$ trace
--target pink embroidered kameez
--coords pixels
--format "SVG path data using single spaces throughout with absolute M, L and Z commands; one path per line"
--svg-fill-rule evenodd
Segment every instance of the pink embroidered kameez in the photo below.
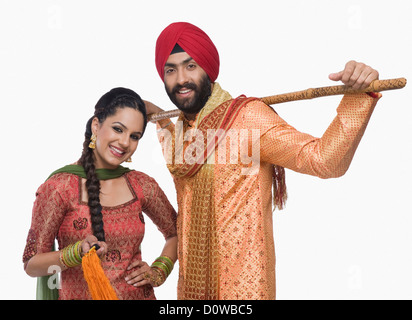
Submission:
M 112 207 L 103 207 L 102 212 L 108 252 L 102 259 L 102 266 L 117 295 L 120 300 L 136 299 L 155 300 L 153 288 L 149 285 L 142 287 L 135 287 L 126 283 L 125 278 L 128 273 L 127 268 L 133 261 L 142 259 L 142 254 L 140 246 L 144 236 L 145 224 L 142 210 L 155 223 L 166 239 L 176 235 L 176 213 L 163 192 L 154 179 L 141 172 L 130 171 L 118 179 L 125 179 L 133 196 L 132 200 L 120 205 Z M 33 209 L 32 221 L 22 262 L 26 262 L 32 257 L 37 254 L 51 251 L 53 241 L 57 238 L 59 249 L 83 239 L 92 234 L 89 209 L 87 204 L 81 200 L 82 190 L 81 178 L 75 175 L 67 173 L 60 173 L 53 176 L 38 188 Z M 83 273 L 81 265 L 61 272 L 61 288 L 59 292 L 59 299 L 66 300 L 87 300 L 91 298 Z

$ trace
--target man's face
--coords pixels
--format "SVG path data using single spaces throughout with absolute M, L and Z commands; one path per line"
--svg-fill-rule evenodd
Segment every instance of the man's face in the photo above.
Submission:
M 183 112 L 189 114 L 197 114 L 204 106 L 212 92 L 211 82 L 207 74 L 186 52 L 179 52 L 169 56 L 164 68 L 164 81 L 167 94 L 173 103 Z

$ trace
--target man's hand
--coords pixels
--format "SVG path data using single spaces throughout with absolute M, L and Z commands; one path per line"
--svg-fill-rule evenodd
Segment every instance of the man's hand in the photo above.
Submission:
M 361 90 L 366 88 L 375 80 L 379 79 L 379 73 L 375 70 L 369 66 L 368 66 L 363 63 L 357 62 L 352 60 L 348 62 L 345 66 L 344 70 L 337 73 L 333 73 L 329 75 L 329 79 L 336 81 L 340 81 L 356 90 Z

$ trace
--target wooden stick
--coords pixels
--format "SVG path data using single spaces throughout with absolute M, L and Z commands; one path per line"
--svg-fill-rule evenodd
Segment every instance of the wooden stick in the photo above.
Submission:
M 353 93 L 373 92 L 377 92 L 404 88 L 407 81 L 405 78 L 395 78 L 397 79 L 376 80 L 371 83 L 370 86 L 362 90 L 355 90 L 348 86 L 344 85 L 331 86 L 327 87 L 311 88 L 305 90 L 294 92 L 270 96 L 261 98 L 261 99 L 265 104 L 270 105 L 277 104 L 285 102 L 303 100 L 326 96 L 339 95 Z M 157 121 L 163 119 L 171 118 L 179 116 L 181 111 L 176 109 L 148 115 L 148 121 Z
M 362 90 L 355 90 L 345 85 L 329 86 L 330 87 L 311 88 L 306 90 L 283 94 L 276 95 L 262 98 L 262 101 L 269 105 L 292 101 L 302 100 L 315 98 L 319 97 L 337 95 L 353 93 L 372 92 L 378 92 L 382 91 L 398 89 L 403 88 L 406 84 L 406 78 L 397 78 L 399 79 L 377 80 L 373 81 L 368 87 Z

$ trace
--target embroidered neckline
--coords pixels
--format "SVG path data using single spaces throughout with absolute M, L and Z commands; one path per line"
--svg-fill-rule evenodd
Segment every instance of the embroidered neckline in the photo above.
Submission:
M 131 192 L 133 196 L 134 197 L 130 200 L 124 203 L 118 205 L 112 206 L 102 206 L 102 209 L 106 211 L 114 210 L 129 206 L 138 200 L 139 200 L 127 176 L 129 174 L 127 173 L 122 176 L 126 180 L 128 187 Z M 82 200 L 82 189 L 83 191 L 82 184 L 82 178 L 78 176 L 77 175 L 78 181 L 78 203 L 81 205 L 86 205 L 87 207 L 88 203 L 87 202 Z

